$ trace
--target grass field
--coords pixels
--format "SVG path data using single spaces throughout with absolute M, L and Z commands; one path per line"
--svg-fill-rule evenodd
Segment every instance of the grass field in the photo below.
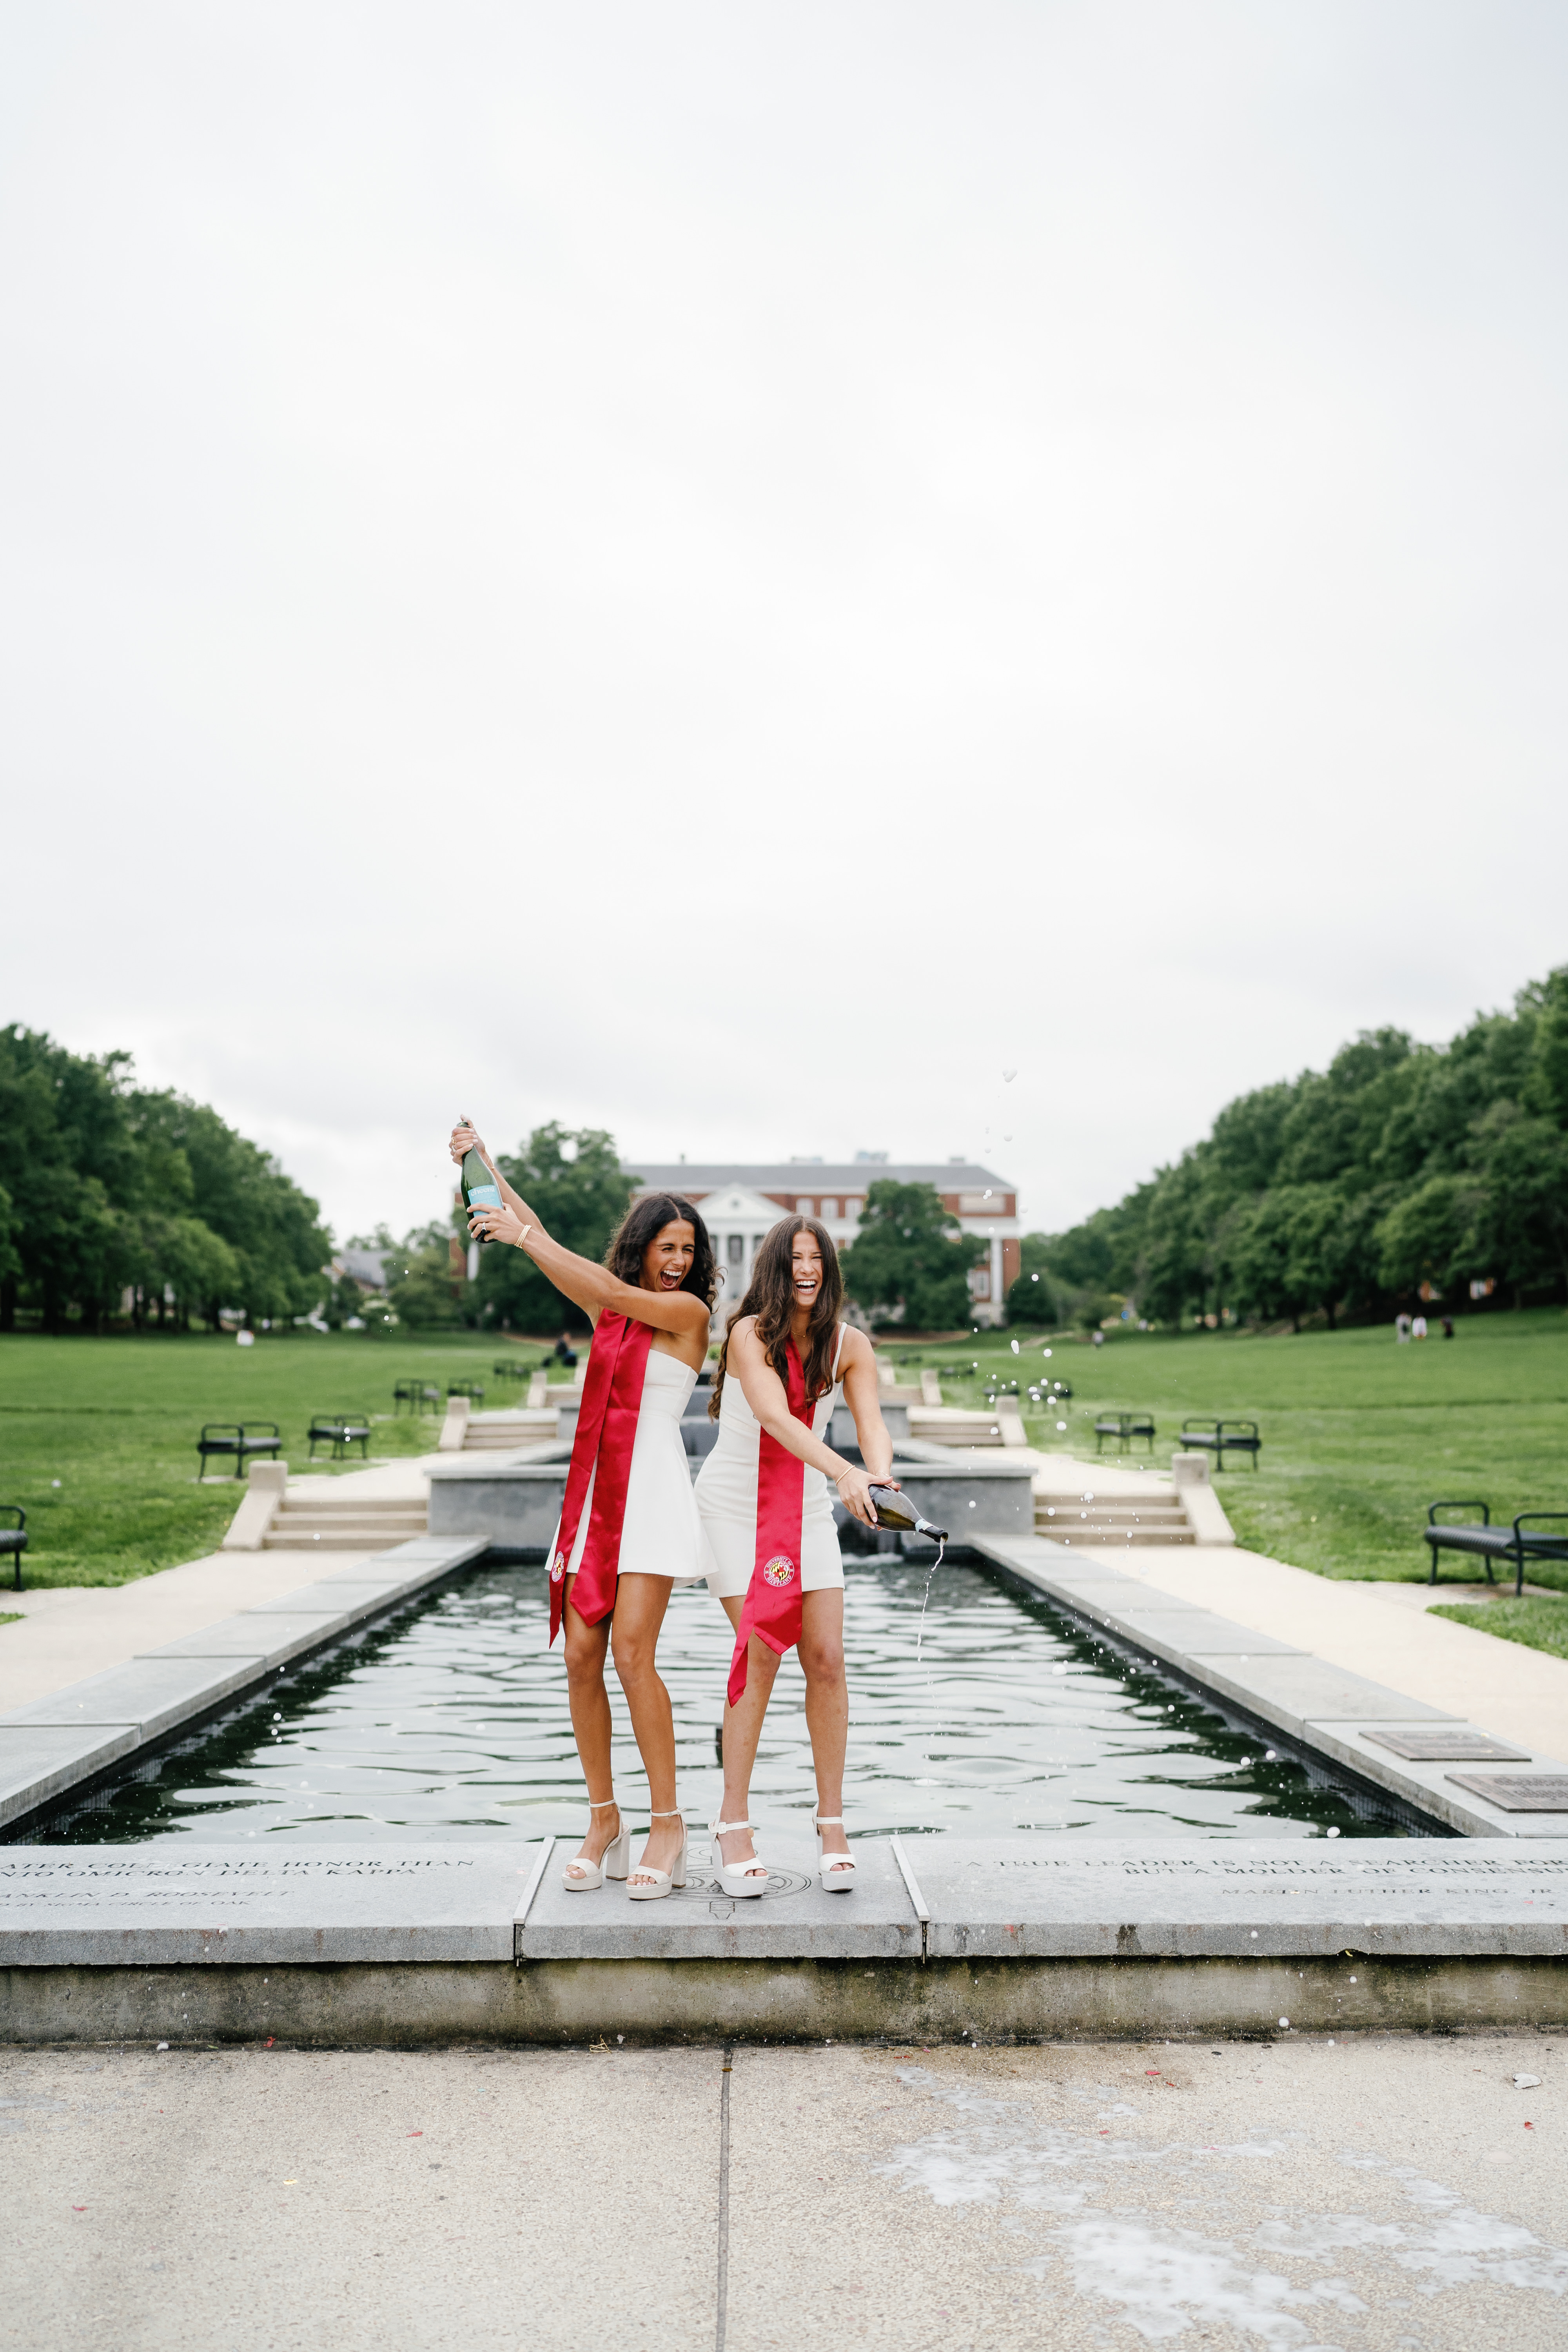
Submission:
M 1442 1604 L 1431 1612 L 1515 1642 L 1568 1659 L 1568 1601 L 1526 1596 L 1519 1600 L 1508 1599 L 1474 1604 Z
M 231 1519 L 240 1491 L 234 1480 L 198 1484 L 195 1440 L 204 1421 L 276 1420 L 291 1470 L 306 1464 L 308 1423 L 320 1412 L 376 1414 L 372 1457 L 434 1451 L 438 1421 L 394 1416 L 394 1382 L 416 1377 L 444 1389 L 448 1379 L 483 1382 L 485 1410 L 519 1400 L 520 1384 L 494 1381 L 490 1364 L 511 1353 L 531 1369 L 545 1352 L 464 1333 L 423 1342 L 337 1333 L 267 1336 L 242 1350 L 232 1337 L 164 1336 L 52 1339 L 27 1335 L 0 1339 L 0 1501 L 26 1507 L 30 1545 L 23 1570 L 28 1585 L 116 1584 L 213 1549 Z
M 981 1333 L 966 1348 L 910 1349 L 910 1358 L 942 1366 L 949 1402 L 982 1402 L 980 1378 L 948 1384 L 946 1369 L 978 1359 L 982 1371 L 1026 1381 L 1055 1374 L 1074 1386 L 1066 1434 L 1026 1406 L 1026 1423 L 1036 1445 L 1093 1457 L 1093 1420 L 1107 1410 L 1152 1410 L 1156 1423 L 1155 1463 L 1167 1469 L 1184 1415 L 1256 1418 L 1264 1443 L 1258 1471 L 1229 1465 L 1215 1482 L 1242 1544 L 1328 1577 L 1424 1580 L 1428 1559 L 1420 1535 L 1429 1504 L 1442 1497 L 1485 1497 L 1496 1521 L 1527 1509 L 1568 1509 L 1568 1314 L 1543 1310 L 1461 1319 L 1456 1339 L 1397 1346 L 1388 1328 L 1288 1336 L 1114 1334 L 1099 1349 L 1078 1339 L 1027 1337 Z M 1479 1580 L 1479 1565 L 1448 1554 L 1442 1573 L 1461 1583 Z M 1536 1566 L 1530 1581 L 1568 1591 L 1568 1570 Z
M 1259 1470 L 1228 1467 L 1216 1482 L 1241 1543 L 1324 1576 L 1419 1580 L 1427 1571 L 1420 1534 L 1428 1503 L 1441 1496 L 1486 1496 L 1497 1520 L 1526 1508 L 1568 1508 L 1568 1315 L 1545 1310 L 1461 1320 L 1457 1339 L 1396 1347 L 1387 1329 L 1272 1337 L 1115 1333 L 1098 1349 L 1081 1339 L 1017 1335 L 981 1334 L 963 1346 L 892 1350 L 942 1368 L 948 1402 L 980 1403 L 984 1374 L 1027 1381 L 1047 1371 L 1074 1384 L 1066 1433 L 1025 1404 L 1030 1439 L 1043 1448 L 1093 1457 L 1092 1420 L 1109 1409 L 1151 1410 L 1156 1420 L 1155 1462 L 1167 1466 L 1184 1414 L 1256 1417 L 1264 1441 Z M 204 1420 L 277 1419 L 291 1466 L 305 1462 L 305 1430 L 313 1412 L 363 1410 L 379 1415 L 372 1450 L 382 1456 L 432 1449 L 436 1424 L 392 1418 L 395 1381 L 475 1378 L 487 1385 L 486 1407 L 515 1400 L 517 1384 L 495 1382 L 489 1369 L 505 1351 L 532 1367 L 544 1352 L 466 1333 L 422 1341 L 331 1334 L 264 1338 L 244 1350 L 227 1338 L 0 1339 L 0 1501 L 20 1501 L 29 1512 L 29 1583 L 115 1583 L 203 1553 L 221 1537 L 237 1502 L 235 1482 L 197 1484 L 195 1438 Z M 1555 1602 L 1526 1602 L 1464 1620 L 1567 1655 Z M 1531 1581 L 1568 1591 L 1568 1571 L 1538 1566 Z M 1472 1565 L 1451 1555 L 1446 1571 L 1457 1583 L 1475 1580 Z

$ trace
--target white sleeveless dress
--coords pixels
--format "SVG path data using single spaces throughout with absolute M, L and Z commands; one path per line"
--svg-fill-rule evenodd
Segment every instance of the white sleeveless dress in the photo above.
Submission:
M 671 1355 L 649 1349 L 626 1491 L 618 1571 L 668 1577 L 675 1583 L 698 1581 L 704 1572 L 699 1559 L 700 1531 L 680 1423 L 695 1385 L 696 1372 Z M 592 1517 L 595 1466 L 567 1570 L 568 1580 L 580 1569 Z M 560 1522 L 548 1556 L 554 1559 Z
M 740 1598 L 747 1591 L 754 1568 L 761 1426 L 748 1403 L 738 1377 L 730 1372 L 721 1391 L 718 1441 L 703 1463 L 693 1489 L 700 1523 L 700 1566 L 715 1598 Z M 843 1588 L 844 1575 L 831 1494 L 826 1475 L 808 1465 L 804 1469 L 801 1591 Z M 837 1376 L 847 1327 L 840 1323 L 833 1366 L 836 1384 L 817 1402 L 812 1421 L 813 1434 L 824 1440 L 842 1389 Z

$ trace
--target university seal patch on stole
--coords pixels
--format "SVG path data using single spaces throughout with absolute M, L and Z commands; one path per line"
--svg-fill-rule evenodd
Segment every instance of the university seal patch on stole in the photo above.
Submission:
M 769 1584 L 776 1588 L 786 1587 L 792 1580 L 795 1572 L 795 1563 L 787 1555 L 777 1554 L 765 1563 L 762 1571 L 764 1579 Z

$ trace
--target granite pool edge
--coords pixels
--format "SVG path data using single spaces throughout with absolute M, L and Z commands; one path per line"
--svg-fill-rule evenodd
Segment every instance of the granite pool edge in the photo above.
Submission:
M 143 1653 L 0 1715 L 0 1838 L 67 1796 L 228 1706 L 279 1671 L 365 1627 L 482 1555 L 489 1549 L 484 1537 L 418 1537 Z

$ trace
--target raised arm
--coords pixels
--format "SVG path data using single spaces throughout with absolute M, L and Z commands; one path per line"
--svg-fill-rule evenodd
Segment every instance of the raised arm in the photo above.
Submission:
M 558 1289 L 596 1320 L 605 1312 L 620 1313 L 660 1329 L 690 1339 L 700 1332 L 706 1340 L 710 1310 L 703 1300 L 686 1291 L 654 1292 L 623 1283 L 606 1268 L 554 1242 L 522 1196 L 508 1183 L 471 1126 L 460 1125 L 451 1138 L 452 1157 L 460 1163 L 468 1150 L 477 1147 L 496 1181 L 503 1204 L 500 1209 L 478 1208 L 469 1221 L 472 1235 L 521 1248 Z
M 763 1428 L 791 1454 L 824 1473 L 837 1486 L 840 1499 L 861 1523 L 873 1527 L 878 1523 L 868 1494 L 870 1478 L 816 1437 L 811 1429 L 790 1412 L 786 1391 L 757 1339 L 751 1318 L 736 1325 L 729 1344 L 728 1374 L 739 1378 L 746 1400 Z

